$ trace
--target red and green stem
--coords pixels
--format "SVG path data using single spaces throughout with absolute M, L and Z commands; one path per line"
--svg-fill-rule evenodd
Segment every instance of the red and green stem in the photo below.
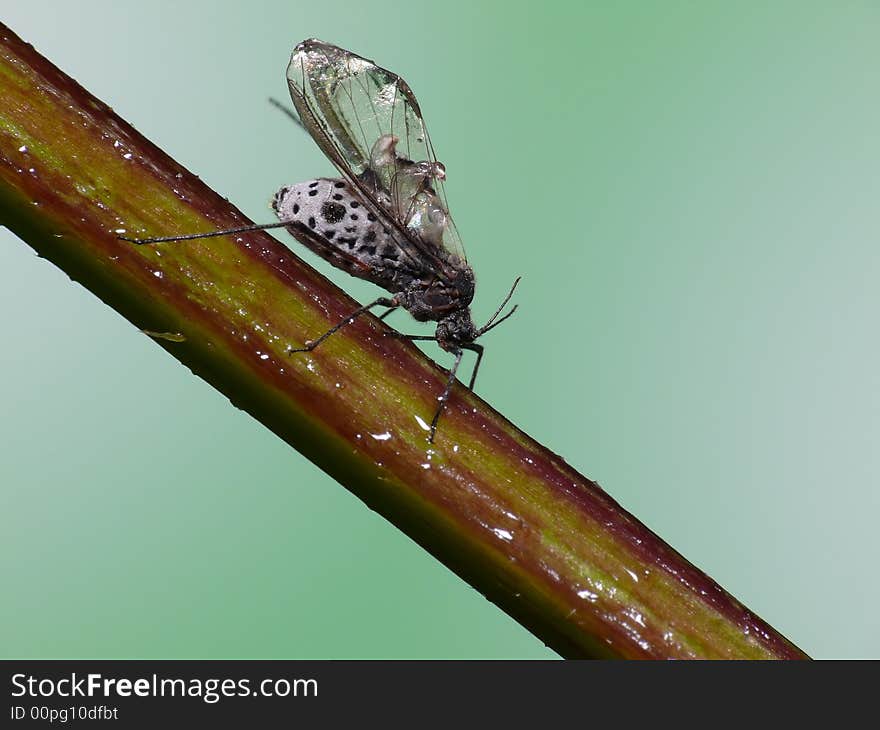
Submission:
M 331 327 L 358 305 L 268 234 L 259 232 L 160 247 L 131 245 L 117 237 L 215 230 L 249 224 L 240 212 L 0 24 L 0 222 L 141 329 L 154 334 L 157 343 L 341 483 L 563 656 L 635 658 L 806 658 L 803 653 L 655 535 L 599 488 L 463 387 L 454 387 L 434 444 L 428 444 L 426 431 L 446 374 L 409 343 L 387 336 L 388 328 L 371 316 L 363 317 L 311 352 L 289 357 L 287 351 Z

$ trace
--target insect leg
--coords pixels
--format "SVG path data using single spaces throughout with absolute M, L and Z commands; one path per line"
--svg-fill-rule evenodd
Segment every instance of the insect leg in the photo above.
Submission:
M 388 335 L 396 338 L 411 341 L 436 341 L 436 336 L 432 336 L 412 335 L 404 334 L 393 331 L 388 333 Z
M 449 377 L 442 395 L 438 398 L 439 404 L 431 423 L 430 430 L 429 442 L 433 443 L 439 419 L 445 407 L 448 397 L 456 378 L 456 373 L 462 360 L 463 352 L 462 348 L 454 351 L 455 359 L 452 367 L 449 372 Z
M 383 320 L 386 318 L 395 311 L 398 307 L 394 306 L 396 307 L 391 307 L 378 317 L 378 319 Z
M 469 382 L 468 389 L 473 390 L 477 375 L 480 366 L 484 351 L 484 347 L 476 343 L 470 343 L 461 347 L 465 349 L 475 352 L 477 356 L 473 371 Z M 436 341 L 436 336 L 408 335 L 395 332 L 389 332 L 390 336 L 410 341 Z
M 477 354 L 476 360 L 468 386 L 469 390 L 473 391 L 478 372 L 484 352 L 484 346 L 475 343 L 471 343 L 462 347 L 472 351 Z
M 393 300 L 386 297 L 380 297 L 371 303 L 360 307 L 351 314 L 315 340 L 308 342 L 305 347 L 299 348 L 289 348 L 287 352 L 290 354 L 300 352 L 308 352 L 313 350 L 320 344 L 333 334 L 346 325 L 351 323 L 358 317 L 369 311 L 372 308 L 380 305 L 393 308 L 398 306 Z
M 172 236 L 144 238 L 131 238 L 123 236 L 118 236 L 119 240 L 123 240 L 138 245 L 199 239 L 270 229 L 284 227 L 290 225 L 292 221 L 282 221 L 275 223 L 252 225 L 204 233 L 189 234 Z
M 305 130 L 303 122 L 294 111 L 274 98 L 270 97 L 269 102 L 285 114 L 298 126 L 302 129 Z

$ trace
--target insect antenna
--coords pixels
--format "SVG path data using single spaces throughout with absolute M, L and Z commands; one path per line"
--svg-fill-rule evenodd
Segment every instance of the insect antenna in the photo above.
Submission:
M 252 225 L 204 233 L 189 234 L 159 237 L 141 238 L 133 238 L 122 236 L 118 236 L 119 239 L 138 245 L 166 242 L 181 241 L 215 237 L 262 230 L 284 227 L 290 225 L 293 221 L 282 221 L 274 223 Z
M 483 327 L 478 330 L 478 337 L 489 331 L 513 315 L 517 308 L 516 304 L 510 312 L 503 316 L 500 320 L 496 320 L 510 300 L 514 293 L 516 288 L 522 277 L 521 276 L 516 278 L 510 290 L 496 311 Z
M 513 315 L 518 309 L 518 305 L 514 305 L 510 311 L 492 324 L 488 324 L 479 330 L 478 331 L 478 337 L 490 331 L 502 323 Z

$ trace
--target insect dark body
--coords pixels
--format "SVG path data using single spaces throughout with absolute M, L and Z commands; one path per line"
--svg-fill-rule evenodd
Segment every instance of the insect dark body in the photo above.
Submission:
M 394 334 L 401 339 L 433 341 L 456 357 L 431 422 L 429 441 L 433 438 L 465 349 L 478 354 L 469 385 L 472 390 L 484 350 L 475 340 L 512 315 L 516 307 L 500 317 L 519 279 L 489 321 L 478 329 L 471 319 L 470 306 L 475 290 L 475 280 L 448 209 L 443 186 L 446 175 L 444 166 L 436 160 L 415 95 L 400 77 L 355 54 L 312 38 L 295 47 L 287 72 L 288 86 L 297 115 L 290 114 L 311 136 L 341 174 L 342 178 L 320 178 L 282 188 L 272 201 L 280 222 L 202 234 L 131 240 L 139 244 L 210 237 L 283 226 L 310 249 L 337 268 L 382 287 L 391 294 L 364 305 L 322 335 L 298 348 L 289 347 L 289 354 L 313 350 L 336 331 L 376 306 L 406 309 L 416 320 L 437 322 L 434 336 Z

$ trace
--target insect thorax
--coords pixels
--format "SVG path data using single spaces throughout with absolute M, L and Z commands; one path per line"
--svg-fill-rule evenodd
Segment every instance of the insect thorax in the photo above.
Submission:
M 445 279 L 431 274 L 413 281 L 409 287 L 397 296 L 402 306 L 418 321 L 442 321 L 459 312 L 467 313 L 474 294 L 474 279 L 472 270 L 465 264 L 461 263 L 455 268 L 447 267 Z
M 354 276 L 368 280 L 392 292 L 399 292 L 409 288 L 420 273 L 406 257 L 391 230 L 382 223 L 351 190 L 345 180 L 320 178 L 285 187 L 278 191 L 273 201 L 273 207 L 280 221 L 291 221 L 290 232 L 317 254 L 335 266 Z

